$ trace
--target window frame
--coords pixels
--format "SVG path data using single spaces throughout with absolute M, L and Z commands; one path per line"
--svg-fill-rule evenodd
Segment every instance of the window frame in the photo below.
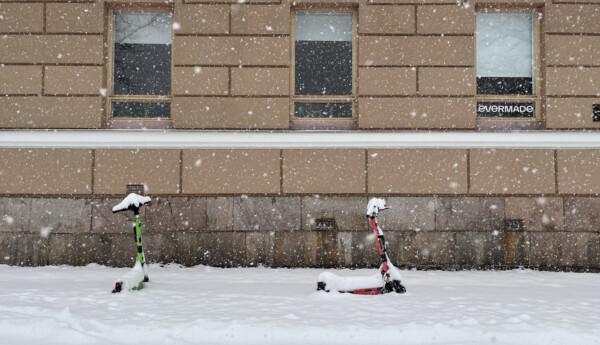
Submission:
M 531 13 L 532 17 L 532 52 L 534 55 L 532 63 L 533 81 L 532 95 L 498 95 L 478 94 L 477 90 L 475 95 L 476 103 L 482 102 L 513 102 L 518 103 L 533 102 L 535 106 L 534 116 L 528 118 L 524 117 L 486 117 L 477 115 L 477 108 L 475 114 L 478 123 L 493 123 L 493 122 L 526 124 L 529 123 L 538 123 L 542 121 L 542 109 L 541 109 L 543 93 L 542 62 L 542 22 L 543 10 L 537 7 L 499 6 L 487 6 L 483 5 L 476 8 L 475 15 L 479 13 Z M 474 59 L 475 63 L 474 84 L 477 88 L 477 20 L 475 20 Z
M 113 82 L 114 76 L 114 31 L 115 27 L 114 18 L 115 13 L 119 12 L 146 13 L 151 12 L 170 13 L 173 21 L 174 17 L 174 6 L 134 4 L 123 4 L 109 7 L 107 17 L 108 25 L 107 40 L 107 83 L 106 87 L 107 93 L 105 97 L 106 101 L 105 105 L 107 122 L 107 127 L 120 129 L 139 128 L 155 128 L 159 129 L 172 128 L 173 81 L 174 71 L 173 44 L 175 37 L 175 30 L 171 27 L 171 36 L 170 83 L 170 95 L 115 95 Z M 153 102 L 166 102 L 171 104 L 171 110 L 168 117 L 114 117 L 112 114 L 112 101 Z
M 358 35 L 357 31 L 358 21 L 358 12 L 356 7 L 344 6 L 311 6 L 306 5 L 291 7 L 290 34 L 290 67 L 290 114 L 290 129 L 353 129 L 357 127 L 358 119 L 357 109 L 358 101 L 357 74 L 358 70 L 357 66 L 358 52 Z M 296 13 L 349 13 L 352 17 L 352 95 L 325 95 L 321 96 L 305 95 L 296 95 L 295 81 L 296 67 L 295 61 L 296 57 L 295 45 L 296 41 Z M 317 118 L 295 117 L 295 102 L 322 103 L 351 103 L 352 109 L 352 116 L 343 118 Z

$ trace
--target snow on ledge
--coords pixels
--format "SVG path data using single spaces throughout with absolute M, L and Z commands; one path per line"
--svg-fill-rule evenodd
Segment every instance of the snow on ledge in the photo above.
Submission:
M 527 148 L 544 149 L 567 148 L 600 148 L 600 131 L 519 131 L 515 132 L 411 131 L 380 132 L 374 131 L 198 131 L 174 130 L 0 130 L 0 148 L 41 148 L 114 149 L 123 148 L 128 149 L 147 148 L 180 149 L 200 149 L 303 148 L 481 148 Z

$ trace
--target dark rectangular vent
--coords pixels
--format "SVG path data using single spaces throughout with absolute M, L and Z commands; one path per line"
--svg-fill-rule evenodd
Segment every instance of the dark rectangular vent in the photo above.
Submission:
M 521 232 L 524 231 L 524 221 L 521 219 L 506 219 L 505 222 L 505 231 L 517 232 Z
M 337 230 L 336 229 L 336 222 L 334 218 L 319 218 L 321 219 L 316 219 L 315 223 L 316 225 L 316 230 L 327 231 Z
M 128 184 L 127 187 L 127 194 L 134 193 L 138 194 L 139 195 L 145 195 L 145 189 L 143 184 Z

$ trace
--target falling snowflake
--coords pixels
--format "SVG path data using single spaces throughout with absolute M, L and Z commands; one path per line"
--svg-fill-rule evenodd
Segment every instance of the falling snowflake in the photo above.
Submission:
M 4 215 L 2 218 L 2 219 L 5 223 L 9 224 L 9 225 L 14 223 L 14 219 L 13 217 L 8 215 Z
M 50 234 L 53 229 L 50 227 L 44 227 L 40 229 L 40 236 L 47 238 Z

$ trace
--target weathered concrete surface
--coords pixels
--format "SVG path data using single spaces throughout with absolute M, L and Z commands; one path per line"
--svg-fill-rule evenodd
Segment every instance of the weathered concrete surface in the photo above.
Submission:
M 236 197 L 233 201 L 233 208 L 234 230 L 265 231 L 277 231 L 300 230 L 301 226 L 301 201 L 299 197 Z
M 246 232 L 246 264 L 249 266 L 256 266 L 260 265 L 273 266 L 274 250 L 275 232 Z
M 122 200 L 119 198 L 104 198 L 102 199 L 94 199 L 91 204 L 92 208 L 92 232 L 101 234 L 110 233 L 131 233 L 131 223 L 133 219 L 132 215 L 128 212 L 112 213 L 112 207 L 116 205 Z M 144 209 L 142 209 L 142 216 L 144 216 Z
M 216 231 L 233 230 L 234 226 L 233 208 L 233 198 L 229 197 L 214 197 L 206 199 L 207 228 Z
M 600 231 L 600 198 L 596 197 L 567 197 L 565 200 L 564 213 L 565 211 L 565 229 L 572 231 Z
M 312 231 L 317 230 L 317 220 L 325 218 L 334 219 L 336 224 L 337 231 L 363 231 L 368 228 L 365 214 L 366 210 L 367 198 L 363 197 L 348 197 L 326 196 L 311 196 L 302 198 L 302 230 Z
M 501 239 L 498 232 L 459 232 L 455 234 L 455 238 L 453 251 L 454 255 L 452 264 L 461 268 L 472 268 L 497 267 L 502 264 L 502 247 L 500 241 Z
M 436 230 L 444 231 L 449 230 L 480 231 L 492 231 L 502 229 L 504 224 L 504 200 L 500 198 L 457 197 L 456 198 L 440 197 L 436 207 Z
M 91 228 L 91 205 L 90 200 L 84 199 L 31 199 L 30 225 L 30 229 L 34 230 L 38 228 L 40 232 L 67 233 L 81 233 L 90 232 Z
M 172 262 L 188 265 L 202 264 L 226 267 L 263 265 L 277 267 L 376 267 L 380 264 L 374 238 L 364 214 L 365 196 L 313 195 L 276 197 L 254 196 L 193 197 L 169 196 L 154 197 L 151 205 L 142 210 L 144 249 L 149 262 Z M 387 198 L 390 209 L 382 213 L 379 220 L 385 232 L 390 257 L 396 265 L 405 267 L 454 269 L 524 267 L 571 270 L 600 269 L 600 197 L 537 197 L 391 197 Z M 25 266 L 55 264 L 85 265 L 93 262 L 113 266 L 130 266 L 134 263 L 135 248 L 131 225 L 131 213 L 112 214 L 111 209 L 121 198 L 66 199 L 56 198 L 16 198 L 0 198 L 0 263 Z M 335 218 L 335 226 L 331 228 L 318 228 L 315 221 L 321 218 Z M 506 220 L 523 220 L 523 229 L 508 229 Z
M 151 207 L 145 208 L 144 228 L 150 232 L 155 233 L 177 231 L 196 231 L 205 230 L 207 226 L 207 201 L 205 198 L 173 197 L 168 198 L 158 197 L 152 200 Z
M 30 230 L 31 210 L 31 198 L 0 198 L 0 232 L 11 232 L 28 231 Z
M 399 230 L 402 231 L 406 230 L 415 231 L 431 231 L 435 230 L 436 212 L 436 207 L 439 199 L 430 197 L 391 197 L 386 199 L 386 204 L 391 208 L 381 213 L 379 221 L 384 230 L 389 231 Z
M 565 219 L 563 211 L 563 199 L 555 197 L 537 197 L 531 198 L 515 197 L 505 199 L 505 215 L 506 219 L 518 219 L 523 220 L 526 231 L 560 231 L 565 229 Z
M 0 232 L 0 263 L 4 264 L 24 266 L 35 266 L 51 264 L 49 260 L 49 246 L 48 239 L 40 236 L 37 234 L 24 233 L 22 232 L 14 233 Z

